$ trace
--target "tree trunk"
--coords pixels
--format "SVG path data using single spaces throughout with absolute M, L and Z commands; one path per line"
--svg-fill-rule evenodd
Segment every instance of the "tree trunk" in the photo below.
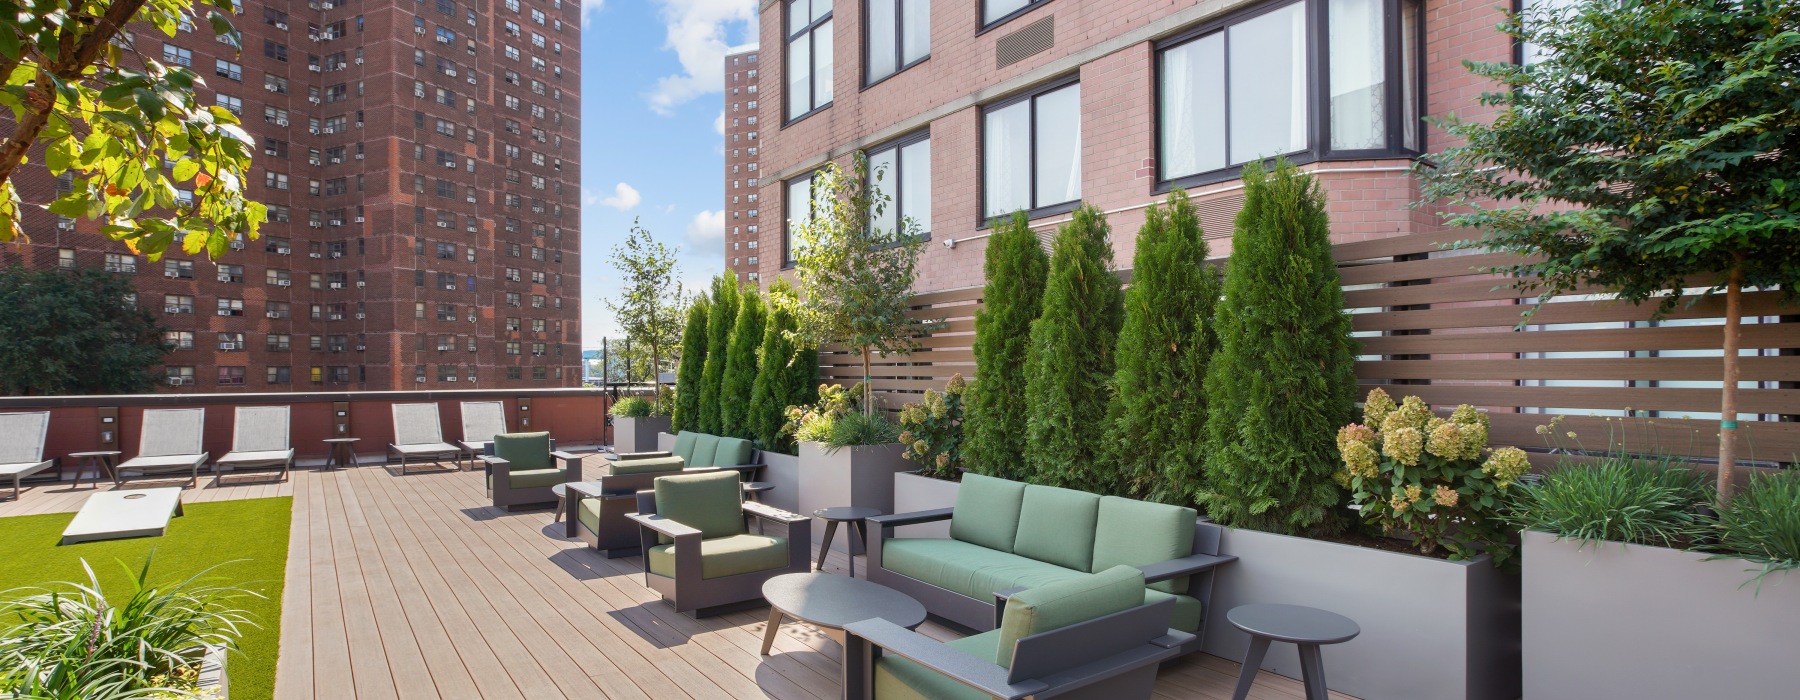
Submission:
M 659 344 L 653 340 L 651 344 L 650 352 L 652 361 L 652 368 L 653 394 L 654 400 L 661 400 L 662 385 L 660 381 L 660 359 Z
M 1743 275 L 1741 254 L 1737 254 L 1738 262 L 1730 272 L 1727 285 L 1726 319 L 1724 327 L 1722 404 L 1721 408 L 1719 458 L 1717 478 L 1718 503 L 1723 506 L 1731 501 L 1737 427 L 1737 396 L 1740 373 L 1739 347 L 1741 342 L 1740 333 L 1741 299 Z
M 871 378 L 871 358 L 872 346 L 863 346 L 862 351 L 863 379 L 863 411 L 866 416 L 872 416 L 874 411 L 873 406 Z

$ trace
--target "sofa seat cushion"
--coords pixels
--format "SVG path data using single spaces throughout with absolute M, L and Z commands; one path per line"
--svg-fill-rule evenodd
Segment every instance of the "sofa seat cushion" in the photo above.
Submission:
M 682 457 L 667 457 L 647 458 L 615 461 L 610 464 L 610 472 L 615 475 L 672 472 L 678 471 L 684 468 L 685 464 Z
M 1171 594 L 1146 588 L 1143 604 L 1150 604 L 1165 598 L 1173 598 L 1176 602 L 1169 627 L 1186 632 L 1197 633 L 1202 618 L 1203 606 L 1199 600 L 1191 596 L 1183 594 Z
M 1197 513 L 1193 508 L 1109 496 L 1099 500 L 1098 517 L 1093 544 L 1091 570 L 1098 571 L 1117 565 L 1145 566 L 1190 555 L 1193 550 Z M 1188 589 L 1187 576 L 1171 580 L 1153 583 L 1148 587 L 1168 593 L 1177 593 Z
M 783 538 L 744 534 L 701 541 L 702 579 L 711 579 L 787 567 L 789 557 L 787 541 Z M 650 573 L 668 577 L 675 577 L 676 544 L 652 546 L 647 555 Z
M 1016 538 L 1011 551 L 1017 554 L 1083 572 L 1092 571 L 1095 532 L 1100 496 L 1087 492 L 1033 484 L 1025 486 Z
M 1020 512 L 1025 484 L 971 473 L 965 474 L 961 483 L 951 521 L 950 532 L 952 538 L 1002 552 L 1012 552 L 1018 529 Z
M 877 659 L 873 672 L 873 682 L 876 698 L 883 700 L 991 700 L 991 696 L 952 680 L 915 662 L 896 655 L 886 654 Z M 1000 633 L 996 630 L 944 643 L 945 646 L 994 664 Z
M 600 528 L 599 524 L 603 508 L 603 499 L 593 498 L 582 498 L 577 505 L 577 521 L 589 531 L 597 534 Z
M 1034 587 L 1087 575 L 1051 564 L 953 539 L 887 539 L 882 546 L 882 566 L 888 570 L 985 602 L 992 602 L 994 592 L 1015 587 Z
M 566 482 L 566 471 L 562 469 L 533 469 L 529 470 L 514 470 L 510 472 L 509 488 L 515 489 L 534 488 L 547 488 Z
M 1119 566 L 1094 574 L 1083 574 L 1076 577 L 1029 588 L 1009 597 L 1001 617 L 999 645 L 995 659 L 999 665 L 1011 666 L 1013 648 L 1018 640 L 1135 608 L 1142 605 L 1145 590 L 1143 573 L 1133 567 Z

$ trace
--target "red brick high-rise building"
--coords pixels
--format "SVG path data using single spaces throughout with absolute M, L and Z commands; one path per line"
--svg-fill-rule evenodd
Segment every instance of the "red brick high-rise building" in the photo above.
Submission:
M 759 159 L 760 105 L 758 90 L 758 50 L 752 49 L 725 55 L 725 107 L 723 117 L 725 144 L 725 254 L 728 269 L 742 282 L 755 282 L 759 279 L 760 253 Z
M 127 40 L 145 57 L 190 67 L 207 81 L 199 97 L 237 112 L 258 146 L 247 195 L 271 209 L 258 241 L 240 241 L 217 262 L 182 254 L 178 247 L 153 264 L 95 232 L 97 224 L 34 211 L 25 218 L 30 244 L 0 248 L 0 264 L 95 267 L 135 277 L 138 299 L 167 329 L 166 383 L 171 390 L 232 391 L 377 390 L 577 386 L 580 381 L 580 3 L 573 0 L 275 0 L 248 7 L 234 22 L 242 34 L 242 54 L 215 39 L 203 20 L 170 38 L 149 27 L 134 26 Z M 48 203 L 59 185 L 35 165 L 17 178 L 28 203 Z

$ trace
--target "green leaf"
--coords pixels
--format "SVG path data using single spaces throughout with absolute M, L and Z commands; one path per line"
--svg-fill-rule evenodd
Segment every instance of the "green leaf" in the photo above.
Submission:
M 189 158 L 182 158 L 175 163 L 172 174 L 173 179 L 178 182 L 184 182 L 191 179 L 200 172 L 200 164 L 194 160 Z

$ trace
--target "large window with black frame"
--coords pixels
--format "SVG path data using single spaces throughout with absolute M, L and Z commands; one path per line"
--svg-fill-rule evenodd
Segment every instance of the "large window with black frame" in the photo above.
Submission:
M 927 59 L 930 51 L 930 0 L 865 0 L 865 85 L 871 85 Z
M 1082 197 L 1081 178 L 1080 85 L 1072 80 L 1051 83 L 1034 91 L 985 107 L 982 123 L 983 218 L 990 219 L 1023 209 L 1035 217 L 1072 210 Z
M 787 121 L 796 121 L 830 105 L 833 95 L 832 0 L 786 0 L 786 61 Z
M 1243 163 L 1282 155 L 1297 163 L 1321 160 L 1412 156 L 1421 151 L 1420 46 L 1422 23 L 1420 0 L 1284 0 L 1260 5 L 1160 42 L 1157 52 L 1158 116 L 1158 163 L 1164 187 L 1202 184 L 1235 178 Z
M 921 131 L 870 149 L 867 154 L 869 187 L 876 196 L 871 203 L 870 219 L 873 230 L 881 233 L 898 234 L 906 230 L 902 222 L 910 222 L 918 234 L 928 237 L 931 229 L 931 144 L 928 131 Z
M 819 172 L 815 170 L 787 180 L 784 185 L 785 228 L 783 234 L 783 267 L 791 267 L 795 262 L 796 243 L 795 236 L 796 231 L 810 223 L 813 215 L 814 199 L 818 194 L 814 187 Z

